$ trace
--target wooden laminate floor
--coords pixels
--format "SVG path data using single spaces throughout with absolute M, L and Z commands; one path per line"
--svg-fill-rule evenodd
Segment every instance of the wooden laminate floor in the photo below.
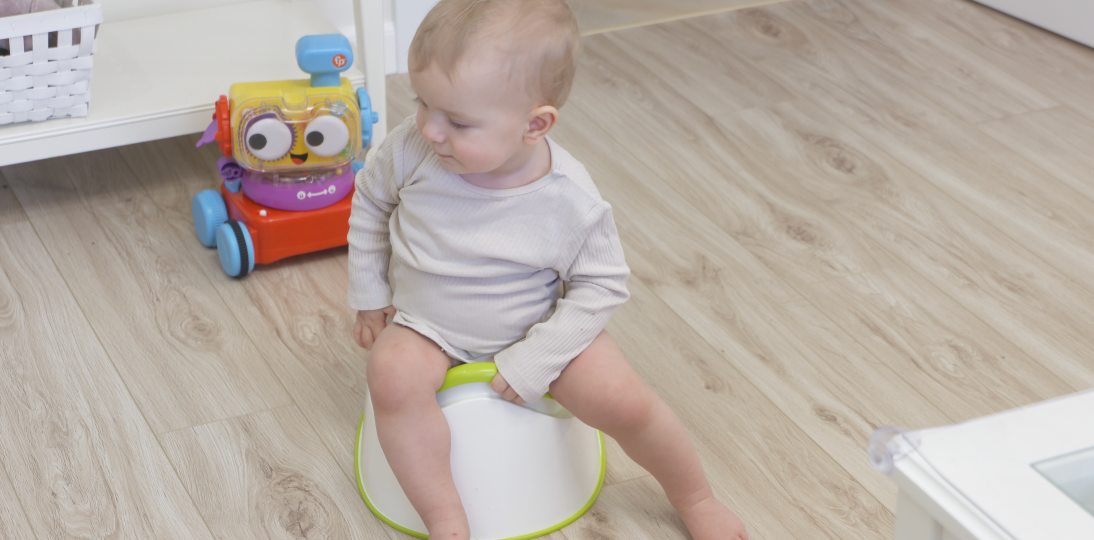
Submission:
M 1094 151 L 1094 51 L 963 0 L 793 0 L 782 3 L 586 37 L 578 82 L 554 137 L 587 165 L 614 209 L 632 270 L 632 299 L 609 326 L 635 366 L 680 415 L 692 433 L 718 494 L 739 510 L 757 539 L 880 539 L 892 536 L 895 487 L 865 460 L 866 439 L 879 426 L 925 427 L 958 421 L 1094 387 Z M 364 354 L 351 343 L 344 250 L 304 256 L 260 269 L 243 281 L 228 279 L 193 234 L 189 211 L 192 194 L 214 184 L 214 152 L 193 150 L 193 136 L 2 168 L 0 183 L 0 538 L 400 538 L 370 515 L 354 490 L 353 442 L 365 395 Z M 606 489 L 590 514 L 550 539 L 671 539 L 685 536 L 658 486 L 612 444 Z M 390 79 L 389 123 L 413 110 L 405 77 Z
M 583 0 L 569 0 L 577 16 L 582 33 L 586 35 L 645 25 L 725 11 L 765 5 L 786 0 Z

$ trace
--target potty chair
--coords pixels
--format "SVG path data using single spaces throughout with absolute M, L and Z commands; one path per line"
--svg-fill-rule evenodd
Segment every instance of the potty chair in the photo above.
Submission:
M 600 492 L 606 472 L 606 457 L 601 433 L 580 421 L 548 395 L 534 404 L 518 405 L 503 399 L 488 386 L 498 371 L 492 362 L 461 364 L 449 370 L 437 398 L 451 428 L 451 461 L 454 480 L 469 520 L 471 538 L 481 540 L 530 539 L 554 532 L 574 521 L 590 508 Z M 359 426 L 356 447 L 356 469 L 359 490 L 367 506 L 378 518 L 399 531 L 420 538 L 427 538 L 425 526 L 407 499 L 390 468 L 378 441 L 372 406 L 369 399 Z

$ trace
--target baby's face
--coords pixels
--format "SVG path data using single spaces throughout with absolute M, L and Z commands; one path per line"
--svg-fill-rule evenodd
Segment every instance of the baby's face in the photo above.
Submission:
M 533 104 L 531 98 L 498 67 L 506 63 L 489 61 L 485 58 L 478 58 L 476 62 L 466 62 L 453 71 L 451 79 L 435 63 L 423 70 L 411 71 L 410 78 L 411 84 L 418 97 L 417 126 L 423 137 L 431 143 L 433 150 L 446 170 L 458 174 L 502 174 L 513 166 L 524 148 L 523 136 L 528 127 Z

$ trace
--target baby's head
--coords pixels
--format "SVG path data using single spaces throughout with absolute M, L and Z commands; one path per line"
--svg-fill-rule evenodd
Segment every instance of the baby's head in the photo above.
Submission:
M 575 19 L 565 0 L 441 0 L 427 15 L 412 41 L 409 60 L 411 84 L 419 98 L 418 127 L 450 170 L 465 173 L 490 172 L 541 140 L 557 121 L 558 111 L 568 96 L 574 75 L 578 33 Z

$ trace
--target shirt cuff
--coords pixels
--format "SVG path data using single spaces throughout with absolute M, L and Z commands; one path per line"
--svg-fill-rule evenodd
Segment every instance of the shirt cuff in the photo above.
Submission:
M 369 291 L 363 292 L 358 294 L 350 293 L 348 299 L 348 303 L 351 308 L 358 311 L 365 311 L 382 309 L 392 305 L 392 296 L 390 288 L 386 286 L 372 286 Z

